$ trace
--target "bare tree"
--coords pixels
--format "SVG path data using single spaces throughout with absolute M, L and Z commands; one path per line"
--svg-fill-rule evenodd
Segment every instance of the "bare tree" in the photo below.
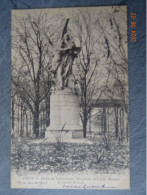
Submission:
M 100 31 L 104 33 L 104 36 L 108 53 L 109 60 L 110 64 L 108 71 L 110 72 L 111 70 L 110 77 L 110 82 L 108 83 L 108 87 L 106 91 L 105 92 L 108 97 L 112 99 L 116 97 L 121 99 L 121 107 L 120 114 L 122 118 L 122 121 L 120 121 L 120 125 L 122 122 L 121 128 L 120 126 L 121 131 L 119 134 L 118 119 L 119 115 L 117 106 L 114 108 L 116 121 L 115 122 L 115 133 L 117 138 L 118 138 L 120 133 L 121 137 L 122 137 L 124 129 L 124 112 L 126 117 L 126 121 L 128 121 L 128 65 L 127 44 L 127 25 L 126 27 L 127 22 L 126 19 L 127 13 L 118 6 L 117 9 L 115 6 L 113 13 L 110 14 L 107 20 L 107 29 L 103 24 L 99 22 Z M 126 127 L 126 135 L 128 140 L 128 127 Z M 122 20 L 118 21 L 117 20 L 118 14 L 120 19 Z
M 40 106 L 43 101 L 49 101 L 51 85 L 52 85 L 51 81 L 52 81 L 51 69 L 52 53 L 47 40 L 46 34 L 50 35 L 50 38 L 57 33 L 58 33 L 57 29 L 60 26 L 57 26 L 53 23 L 53 19 L 48 20 L 47 15 L 42 13 L 36 16 L 32 15 L 28 13 L 27 15 L 16 19 L 17 22 L 16 25 L 12 27 L 13 31 L 12 38 L 12 46 L 13 50 L 12 59 L 12 89 L 17 95 L 21 100 L 27 109 L 32 113 L 33 117 L 33 132 L 36 137 L 40 136 L 39 135 L 39 122 Z M 50 26 L 51 20 L 53 25 L 55 26 Z M 47 108 L 49 109 L 49 105 Z
M 96 24 L 98 28 L 98 23 L 96 23 L 97 19 L 97 17 L 91 13 L 90 13 L 88 9 L 85 11 L 81 9 L 80 9 L 76 16 L 74 17 L 73 21 L 75 29 L 75 38 L 79 42 L 81 47 L 81 51 L 76 61 L 75 66 L 74 73 L 77 86 L 79 90 L 80 99 L 81 103 L 81 111 L 80 115 L 83 126 L 83 137 L 86 138 L 87 126 L 88 119 L 91 117 L 91 112 L 95 105 L 101 97 L 104 91 L 107 89 L 107 85 L 109 78 L 110 73 L 106 75 L 107 74 L 104 74 L 105 65 L 107 68 L 108 64 L 106 61 L 107 49 L 106 47 L 105 49 L 105 40 L 103 36 L 103 32 L 101 35 L 96 27 Z

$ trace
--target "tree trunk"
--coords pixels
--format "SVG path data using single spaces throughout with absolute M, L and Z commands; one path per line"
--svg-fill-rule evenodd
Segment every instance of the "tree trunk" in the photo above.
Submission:
M 20 120 L 20 124 L 21 122 L 20 129 L 20 137 L 22 137 L 23 131 L 23 106 L 21 102 L 21 111 L 20 115 L 21 113 Z
M 31 137 L 32 133 L 32 113 L 30 111 L 29 116 L 29 134 Z
M 19 129 L 20 123 L 20 119 L 19 106 L 18 107 L 18 119 L 17 117 L 18 127 L 17 133 L 19 136 L 20 131 L 20 127 Z
M 120 119 L 120 123 L 121 137 L 121 141 L 125 140 L 124 139 L 124 109 L 122 107 L 120 114 L 121 112 Z
M 44 130 L 46 129 L 46 112 L 47 111 L 43 110 L 43 132 L 44 134 Z
M 83 138 L 86 138 L 87 124 L 84 123 L 83 126 Z
M 39 104 L 36 103 L 35 107 L 35 111 L 33 117 L 33 132 L 35 136 L 35 137 L 39 137 Z
M 104 106 L 103 111 L 103 130 L 105 134 L 107 130 L 106 119 L 106 108 Z
M 50 124 L 50 95 L 48 95 L 48 97 L 46 99 L 46 120 L 45 118 L 46 123 L 46 127 L 48 127 Z
M 127 143 L 129 140 L 129 130 L 128 117 L 127 120 L 126 127 L 126 131 Z
M 109 108 L 108 106 L 107 117 L 107 131 L 109 135 Z
M 115 135 L 117 139 L 118 137 L 118 108 L 116 106 L 115 111 Z
M 26 118 L 26 135 L 28 138 L 28 117 L 27 112 L 25 112 Z
M 14 119 L 15 121 L 14 116 L 15 112 L 14 111 L 14 98 L 12 98 L 11 106 L 11 110 L 12 120 L 12 132 L 10 132 L 14 134 L 14 124 L 15 126 Z
M 91 112 L 88 114 L 90 115 L 89 118 L 89 133 L 91 134 L 92 133 L 91 126 Z
M 87 117 L 87 113 L 84 113 L 83 127 L 83 138 L 86 138 L 87 128 L 87 119 L 88 121 Z

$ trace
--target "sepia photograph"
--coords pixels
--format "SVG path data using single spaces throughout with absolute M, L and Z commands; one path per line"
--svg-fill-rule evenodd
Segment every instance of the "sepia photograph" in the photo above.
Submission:
M 127 25 L 127 6 L 98 6 L 96 7 L 83 7 L 38 9 L 12 10 L 11 15 L 11 188 L 61 189 L 93 189 L 104 190 L 111 189 L 115 190 L 120 189 L 130 189 L 130 135 L 129 131 L 128 72 L 128 48 Z

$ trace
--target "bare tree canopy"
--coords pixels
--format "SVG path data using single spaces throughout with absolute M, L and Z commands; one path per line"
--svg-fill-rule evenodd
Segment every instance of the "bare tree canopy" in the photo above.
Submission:
M 32 113 L 33 117 L 33 131 L 36 136 L 39 136 L 39 116 L 41 107 L 41 103 L 47 98 L 49 98 L 52 80 L 51 67 L 52 59 L 52 55 L 53 55 L 46 39 L 46 35 L 50 40 L 52 36 L 56 34 L 57 30 L 60 26 L 53 26 L 50 31 L 51 26 L 47 23 L 48 19 L 46 14 L 41 13 L 36 17 L 32 16 L 34 15 L 28 14 L 23 17 L 17 18 L 17 25 L 13 26 L 12 43 L 13 50 L 12 61 L 12 83 L 14 87 L 12 88 L 24 104 L 26 108 Z M 55 18 L 52 19 L 54 22 Z

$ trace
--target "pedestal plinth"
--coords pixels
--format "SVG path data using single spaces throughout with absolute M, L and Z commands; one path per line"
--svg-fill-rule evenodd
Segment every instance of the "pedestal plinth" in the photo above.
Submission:
M 83 137 L 83 133 L 81 125 L 79 123 L 79 111 L 80 113 L 79 101 L 78 96 L 69 88 L 65 88 L 62 90 L 58 90 L 53 93 L 52 93 L 51 97 L 50 108 L 50 125 L 47 129 L 45 133 L 45 137 L 55 138 L 57 136 L 64 136 L 64 138 L 81 138 Z

